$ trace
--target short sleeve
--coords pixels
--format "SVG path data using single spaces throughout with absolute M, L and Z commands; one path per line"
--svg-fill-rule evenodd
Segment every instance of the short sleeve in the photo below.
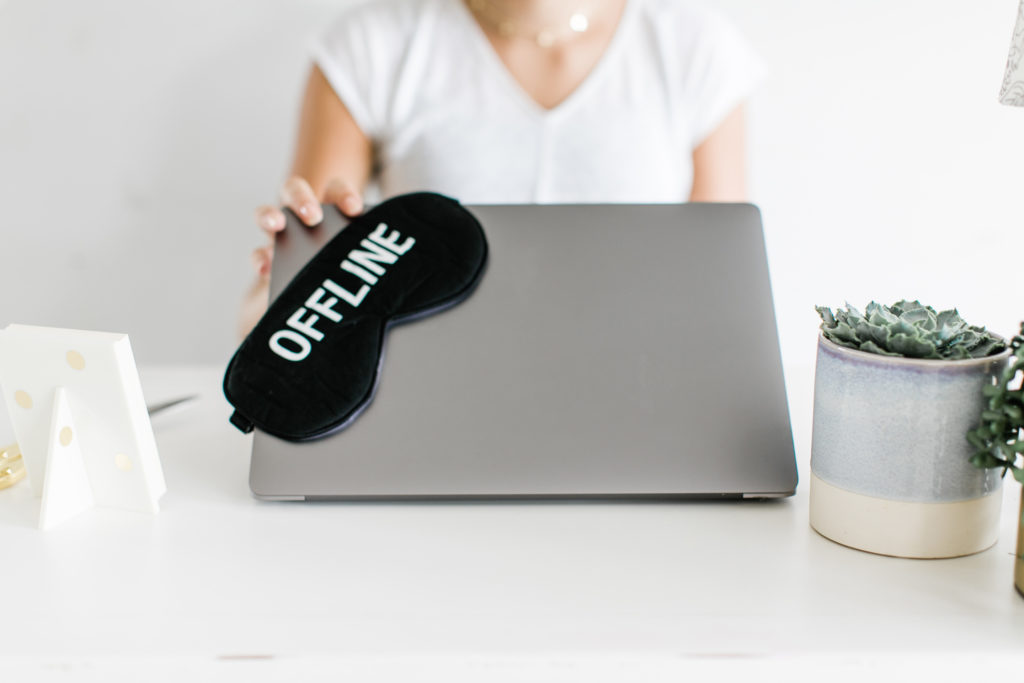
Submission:
M 328 29 L 314 39 L 310 47 L 310 52 L 313 62 L 320 70 L 364 134 L 371 138 L 378 136 L 381 127 L 380 94 L 372 89 L 374 82 L 380 87 L 387 82 L 383 77 L 379 56 L 374 54 L 371 48 L 375 42 L 371 34 L 374 25 L 358 10 L 345 13 L 332 23 Z
M 722 15 L 709 11 L 703 19 L 686 72 L 684 90 L 691 121 L 691 145 L 695 148 L 711 134 L 735 108 L 751 96 L 766 75 L 764 62 L 735 26 Z

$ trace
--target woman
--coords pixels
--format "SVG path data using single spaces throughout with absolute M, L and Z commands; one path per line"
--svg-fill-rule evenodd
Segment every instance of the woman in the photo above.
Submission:
M 363 211 L 363 193 L 374 183 L 383 197 L 418 190 L 435 190 L 468 203 L 544 203 L 734 201 L 746 198 L 744 102 L 760 76 L 760 62 L 729 23 L 716 14 L 677 0 L 376 0 L 346 11 L 313 47 L 314 64 L 307 83 L 291 177 L 284 186 L 280 200 L 310 226 L 321 221 L 320 202 L 334 203 L 348 216 Z M 253 252 L 259 275 L 242 317 L 245 330 L 251 328 L 265 307 L 272 245 Z M 286 225 L 281 209 L 265 205 L 257 210 L 258 225 L 271 236 Z

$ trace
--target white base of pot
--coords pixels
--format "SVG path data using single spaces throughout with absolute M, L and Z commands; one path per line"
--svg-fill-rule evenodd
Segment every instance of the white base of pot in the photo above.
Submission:
M 948 503 L 920 503 L 893 501 L 851 492 L 827 483 L 812 473 L 810 484 L 810 524 L 818 533 L 843 545 L 878 554 L 909 558 L 949 558 L 977 553 L 994 545 L 998 538 L 1002 487 L 994 493 L 978 499 Z

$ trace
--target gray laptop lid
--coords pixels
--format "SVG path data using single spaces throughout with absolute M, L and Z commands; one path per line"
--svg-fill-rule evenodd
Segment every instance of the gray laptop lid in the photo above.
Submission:
M 683 205 L 469 206 L 484 226 L 490 247 L 488 269 L 475 294 L 454 309 L 390 330 L 378 391 L 372 404 L 351 427 L 329 438 L 307 443 L 289 443 L 256 431 L 249 482 L 256 496 L 273 499 L 428 497 L 649 497 L 783 496 L 794 492 L 797 475 L 760 215 L 751 205 L 687 204 Z M 330 236 L 315 230 L 287 235 L 276 247 L 270 295 L 275 296 Z

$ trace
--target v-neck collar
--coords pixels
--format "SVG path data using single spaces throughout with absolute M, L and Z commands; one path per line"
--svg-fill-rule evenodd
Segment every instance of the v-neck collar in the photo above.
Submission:
M 578 101 L 584 99 L 588 91 L 598 86 L 609 63 L 615 59 L 630 28 L 634 6 L 638 0 L 626 0 L 613 34 L 600 57 L 581 82 L 563 99 L 553 107 L 549 108 L 542 105 L 526 90 L 501 58 L 468 7 L 463 0 L 449 0 L 465 24 L 477 49 L 481 54 L 484 67 L 493 71 L 505 90 L 535 117 L 548 120 L 558 118 L 576 106 Z

